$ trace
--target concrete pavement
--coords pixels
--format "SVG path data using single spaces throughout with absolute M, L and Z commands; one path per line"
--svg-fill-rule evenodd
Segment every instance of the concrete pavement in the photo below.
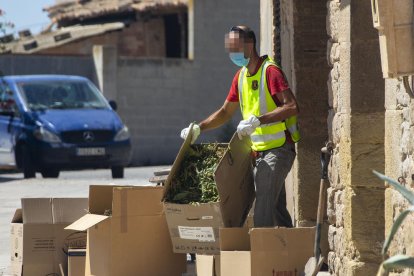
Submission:
M 9 257 L 9 224 L 16 208 L 21 208 L 20 198 L 25 197 L 88 197 L 89 184 L 107 184 L 126 185 L 143 186 L 154 185 L 147 180 L 153 175 L 154 171 L 169 167 L 167 166 L 159 167 L 147 167 L 129 168 L 125 170 L 125 179 L 112 179 L 110 170 L 96 170 L 78 171 L 62 172 L 58 179 L 43 179 L 38 173 L 36 179 L 32 179 L 26 180 L 21 173 L 0 175 L 0 276 L 7 275 L 7 268 L 10 264 Z

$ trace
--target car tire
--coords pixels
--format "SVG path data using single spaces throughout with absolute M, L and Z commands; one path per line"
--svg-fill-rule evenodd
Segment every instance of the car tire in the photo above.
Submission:
M 36 177 L 36 173 L 31 157 L 28 147 L 26 145 L 22 145 L 21 148 L 22 168 L 24 176 L 25 179 L 34 178 Z
M 60 173 L 61 172 L 57 169 L 51 168 L 41 169 L 41 174 L 43 178 L 58 178 Z
M 111 168 L 112 176 L 112 178 L 116 179 L 116 178 L 120 179 L 118 178 L 124 178 L 124 167 L 119 166 L 115 166 Z

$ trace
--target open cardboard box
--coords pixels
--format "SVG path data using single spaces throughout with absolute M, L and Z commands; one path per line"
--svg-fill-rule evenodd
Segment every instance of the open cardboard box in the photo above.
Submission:
M 224 228 L 220 229 L 220 242 L 221 252 L 220 256 L 221 270 L 221 276 L 256 276 L 279 275 L 299 275 L 303 272 L 307 261 L 313 254 L 313 248 L 315 232 L 315 227 L 305 227 L 301 228 L 254 228 L 249 230 L 248 228 Z
M 134 276 L 138 275 L 147 276 L 162 276 L 166 275 L 179 276 L 186 271 L 186 254 L 173 254 L 171 242 L 161 200 L 163 195 L 163 187 L 152 187 L 92 185 L 89 191 L 89 213 L 66 228 L 79 231 L 87 230 L 87 248 L 85 274 L 101 276 Z
M 86 246 L 86 233 L 82 232 L 64 230 L 65 227 L 87 213 L 88 198 L 21 198 L 22 208 L 16 210 L 11 223 L 11 263 L 12 275 L 61 275 L 60 264 L 65 271 L 67 267 L 67 253 L 69 247 Z
M 215 172 L 214 177 L 217 187 L 220 200 L 216 203 L 202 203 L 197 205 L 183 204 L 179 204 L 164 202 L 164 207 L 174 252 L 181 253 L 216 254 L 220 254 L 219 241 L 219 227 L 240 227 L 242 226 L 251 207 L 255 194 L 252 163 L 251 156 L 251 140 L 246 136 L 242 141 L 235 134 L 229 143 L 227 150 L 221 160 Z M 181 148 L 174 162 L 165 184 L 165 196 L 168 192 L 190 147 L 192 138 L 189 134 Z

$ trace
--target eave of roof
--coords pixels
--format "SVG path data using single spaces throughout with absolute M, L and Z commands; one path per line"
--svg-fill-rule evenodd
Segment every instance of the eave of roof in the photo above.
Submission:
M 140 12 L 151 11 L 155 12 L 167 9 L 186 7 L 188 0 L 116 0 L 118 1 L 110 0 L 94 0 L 92 1 L 76 1 L 66 2 L 44 8 L 44 11 L 48 12 L 49 16 L 53 21 L 58 22 L 66 20 L 72 20 L 93 18 L 105 15 L 126 12 L 134 12 L 132 11 Z
M 92 25 L 87 25 L 83 26 L 79 25 L 68 27 L 58 29 L 58 30 L 30 37 L 18 40 L 5 44 L 3 52 L 19 53 L 30 54 L 38 52 L 49 48 L 56 47 L 78 40 L 89 37 L 94 36 L 113 31 L 121 30 L 125 27 L 124 23 L 118 22 L 111 23 Z

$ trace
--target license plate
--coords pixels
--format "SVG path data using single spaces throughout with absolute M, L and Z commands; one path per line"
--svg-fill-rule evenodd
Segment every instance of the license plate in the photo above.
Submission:
M 77 156 L 101 156 L 105 155 L 105 148 L 77 148 Z

